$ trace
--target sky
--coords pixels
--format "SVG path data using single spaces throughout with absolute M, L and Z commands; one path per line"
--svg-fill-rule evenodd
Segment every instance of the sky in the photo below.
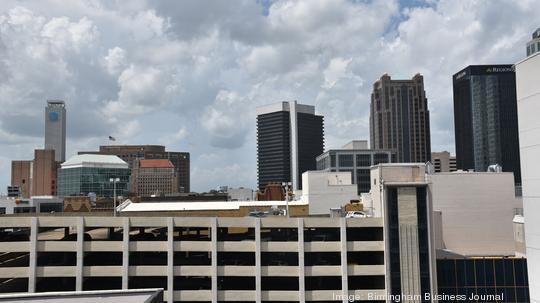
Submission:
M 410 78 L 417 73 L 423 74 L 431 117 L 432 151 L 454 150 L 452 75 L 470 64 L 512 64 L 526 57 L 525 46 L 533 31 L 540 26 L 538 15 L 540 0 L 402 0 L 239 0 L 127 1 L 1 0 L 0 5 L 0 192 L 4 192 L 10 181 L 11 159 L 32 159 L 34 149 L 44 147 L 44 110 L 47 99 L 65 99 L 67 111 L 67 158 L 83 150 L 97 150 L 100 145 L 109 144 L 108 135 L 117 138 L 115 144 L 160 144 L 172 151 L 186 151 L 191 153 L 191 182 L 193 191 L 206 191 L 221 185 L 256 187 L 256 107 L 285 100 L 296 100 L 300 103 L 315 105 L 317 114 L 324 115 L 326 149 L 338 148 L 352 139 L 369 139 L 369 103 L 373 83 L 385 72 L 394 78 Z

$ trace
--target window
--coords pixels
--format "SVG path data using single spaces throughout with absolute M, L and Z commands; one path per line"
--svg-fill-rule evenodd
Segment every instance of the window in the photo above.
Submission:
M 356 157 L 357 166 L 363 166 L 367 167 L 371 166 L 371 155 L 369 154 L 357 154 Z
M 374 165 L 376 165 L 380 163 L 388 163 L 388 155 L 384 153 L 378 153 L 374 155 Z
M 353 167 L 354 165 L 353 159 L 353 155 L 339 155 L 339 166 L 342 167 Z

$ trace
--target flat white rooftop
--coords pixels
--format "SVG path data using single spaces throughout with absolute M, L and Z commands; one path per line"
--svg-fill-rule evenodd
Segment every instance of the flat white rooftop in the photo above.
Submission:
M 290 103 L 293 103 L 297 101 L 283 101 L 279 102 L 258 107 L 257 106 L 256 113 L 258 115 L 266 114 L 270 113 L 284 111 L 290 111 Z M 315 114 L 315 107 L 311 105 L 300 104 L 296 103 L 296 112 L 299 113 Z
M 135 212 L 156 211 L 160 211 L 164 212 L 169 211 L 196 211 L 219 210 L 237 210 L 241 207 L 263 207 L 282 206 L 286 206 L 287 202 L 285 201 L 229 201 L 187 202 L 151 202 L 135 203 L 128 199 L 117 207 L 118 212 Z M 308 201 L 299 200 L 295 201 L 290 201 L 288 206 L 295 206 L 308 205 Z
M 82 154 L 73 156 L 63 163 L 61 165 L 62 169 L 70 168 L 87 167 L 115 168 L 129 168 L 128 164 L 116 155 L 87 154 Z

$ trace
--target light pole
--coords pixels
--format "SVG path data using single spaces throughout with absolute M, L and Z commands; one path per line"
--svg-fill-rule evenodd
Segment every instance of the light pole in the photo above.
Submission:
M 282 185 L 285 189 L 285 193 L 286 209 L 286 213 L 287 217 L 291 217 L 289 215 L 289 186 L 293 185 L 292 184 L 291 182 L 282 182 Z
M 115 217 L 117 216 L 116 203 L 116 183 L 120 181 L 120 178 L 110 178 L 109 180 L 112 184 L 113 182 L 113 212 Z

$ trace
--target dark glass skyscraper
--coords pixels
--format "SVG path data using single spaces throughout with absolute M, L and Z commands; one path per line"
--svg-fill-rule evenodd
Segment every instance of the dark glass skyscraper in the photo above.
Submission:
M 503 171 L 514 172 L 515 183 L 521 184 L 519 145 L 515 73 L 512 65 L 471 65 L 460 71 L 453 76 L 454 114 L 457 169 L 473 169 L 480 172 L 487 171 L 489 165 L 498 164 L 502 166 Z
M 417 162 L 424 163 L 431 160 L 430 127 L 429 113 L 422 75 L 417 74 L 410 80 L 392 80 L 389 75 L 385 74 L 374 83 L 370 109 L 370 143 L 372 149 L 384 149 L 397 151 L 397 162 Z
M 263 189 L 268 183 L 277 182 L 292 182 L 293 189 L 301 189 L 301 173 L 310 170 L 316 170 L 316 157 L 324 152 L 324 137 L 323 116 L 316 115 L 314 106 L 299 104 L 295 102 L 281 102 L 257 108 L 257 145 L 258 167 L 258 188 Z

